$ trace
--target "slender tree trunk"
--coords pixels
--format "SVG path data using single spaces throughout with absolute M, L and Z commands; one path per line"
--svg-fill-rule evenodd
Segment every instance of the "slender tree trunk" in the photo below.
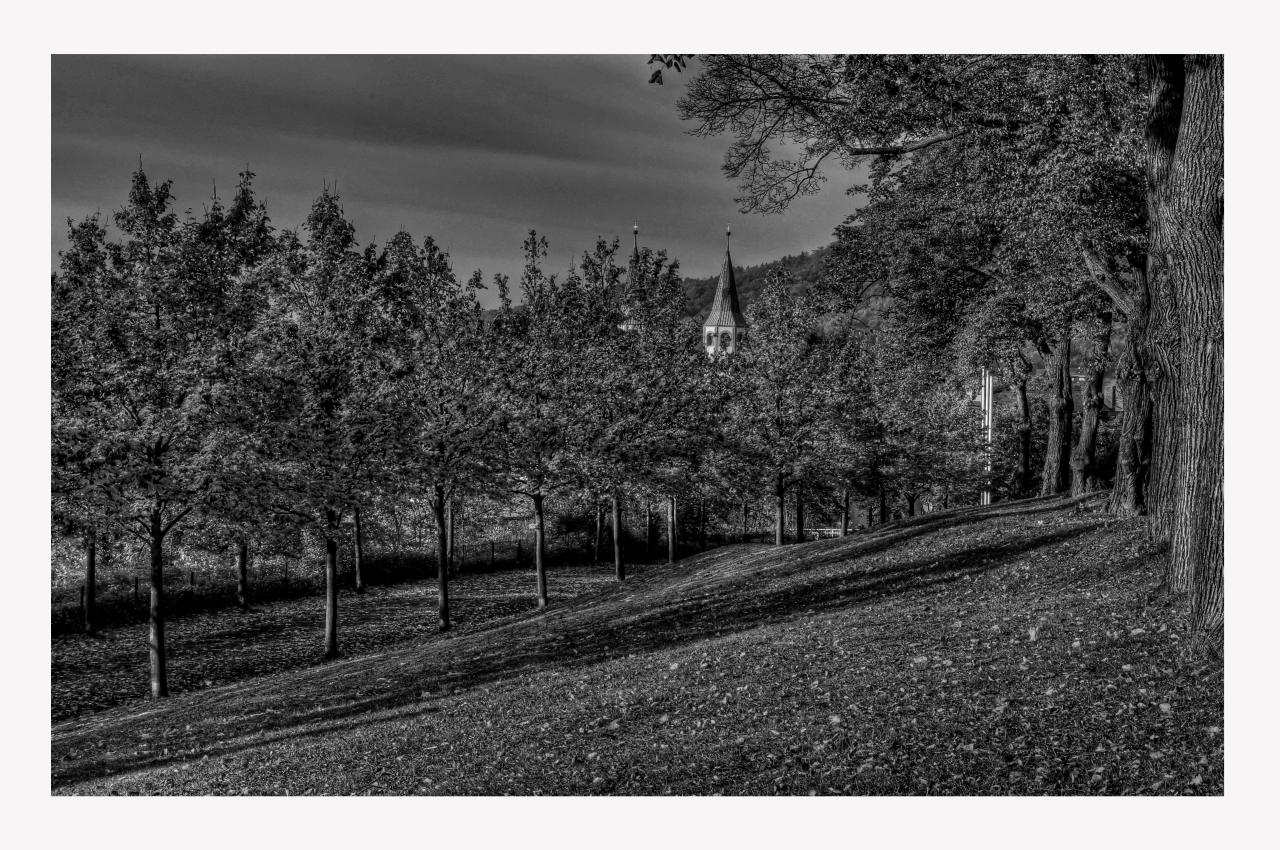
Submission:
M 326 557 L 325 576 L 326 586 L 324 650 L 324 660 L 331 660 L 339 657 L 337 626 L 338 626 L 338 563 L 337 518 L 335 512 L 327 511 L 328 531 L 326 538 Z
M 150 595 L 149 628 L 150 684 L 152 699 L 168 697 L 163 608 L 163 541 L 164 533 L 159 510 L 152 510 L 150 518 Z
M 918 494 L 904 494 L 907 502 L 908 511 L 906 516 L 911 517 L 916 516 L 916 510 L 917 502 L 919 497 Z
M 1172 575 L 1192 592 L 1192 633 L 1195 640 L 1219 651 L 1223 648 L 1224 612 L 1224 215 L 1223 185 L 1224 153 L 1224 64 L 1222 56 L 1187 56 L 1184 106 L 1170 180 L 1171 220 L 1174 224 L 1168 237 L 1170 271 L 1179 315 L 1179 393 L 1175 467 L 1178 480 L 1171 544 Z
M 1071 474 L 1071 496 L 1079 496 L 1098 489 L 1096 454 L 1097 438 L 1101 414 L 1105 405 L 1103 394 L 1103 383 L 1109 346 L 1110 318 L 1107 317 L 1107 332 L 1097 338 L 1090 362 L 1090 378 L 1083 393 L 1083 407 L 1080 432 L 1070 460 Z
M 598 565 L 600 561 L 600 555 L 602 543 L 603 521 L 604 509 L 601 503 L 597 500 L 596 509 L 596 522 L 595 539 L 593 557 L 593 564 Z
M 779 473 L 776 478 L 775 495 L 776 503 L 775 546 L 782 546 L 785 542 L 785 533 L 786 511 L 784 477 Z
M 618 581 L 625 581 L 625 569 L 623 559 L 621 533 L 620 534 L 621 514 L 618 496 L 615 491 L 611 497 L 613 546 L 615 567 L 615 574 Z
M 447 631 L 451 628 L 448 592 L 448 572 L 446 568 L 449 556 L 448 547 L 448 522 L 446 516 L 446 507 L 447 503 L 444 486 L 437 483 L 434 487 L 434 497 L 432 501 L 432 507 L 436 525 L 437 559 L 439 567 L 437 571 L 438 599 L 438 627 L 441 632 Z
M 705 551 L 706 547 L 706 524 L 707 514 L 706 510 L 705 499 L 700 499 L 699 504 L 698 546 L 699 551 Z
M 448 505 L 448 531 L 447 535 L 448 543 L 447 561 L 448 565 L 448 570 L 452 573 L 455 569 L 455 556 L 456 550 L 455 546 L 456 532 L 455 520 L 457 507 L 455 499 L 450 499 Z
M 669 545 L 669 561 L 673 564 L 678 556 L 679 536 L 679 523 L 678 502 L 676 497 L 672 495 L 670 505 L 670 522 Z
M 535 567 L 537 587 L 537 605 L 540 609 L 548 605 L 547 581 L 546 577 L 545 530 L 543 504 L 544 495 L 536 494 L 531 497 L 533 501 L 535 517 Z
M 91 635 L 95 633 L 96 625 L 95 613 L 96 591 L 96 565 L 97 556 L 96 531 L 90 531 L 85 538 L 85 576 L 83 614 L 83 627 L 86 634 Z
M 355 590 L 357 594 L 363 594 L 366 590 L 363 573 L 363 557 L 361 515 L 360 509 L 355 507 L 353 517 L 353 556 L 355 576 Z
M 1015 482 L 1018 498 L 1025 498 L 1031 495 L 1031 481 L 1032 477 L 1031 464 L 1032 424 L 1031 411 L 1027 393 L 1027 377 L 1021 374 L 1012 384 L 1014 393 L 1017 418 L 1018 450 Z
M 674 529 L 674 497 L 668 497 L 667 501 L 666 522 L 666 530 L 668 554 L 668 563 L 673 564 L 675 560 Z
M 1041 492 L 1042 496 L 1053 495 L 1065 491 L 1069 486 L 1072 422 L 1074 404 L 1070 380 L 1071 342 L 1069 331 L 1064 330 L 1057 345 L 1046 357 L 1046 376 L 1050 382 L 1049 409 L 1049 423 Z
M 748 503 L 745 499 L 742 504 L 742 537 L 741 541 L 744 545 L 748 542 L 749 528 Z
M 840 536 L 844 537 L 848 536 L 850 523 L 850 490 L 846 486 L 843 491 L 843 502 L 842 507 Z
M 879 490 L 879 523 L 882 525 L 888 522 L 887 493 L 882 485 Z
M 240 610 L 245 610 L 249 607 L 248 595 L 249 597 L 247 572 L 248 556 L 247 552 L 248 548 L 246 540 L 242 539 L 238 541 L 237 552 L 237 602 Z
M 802 485 L 797 485 L 796 490 L 795 505 L 796 527 L 796 543 L 805 543 L 804 518 L 804 509 L 803 490 Z
M 653 529 L 652 522 L 651 504 L 646 495 L 645 504 L 645 524 L 644 547 L 644 556 L 646 564 L 652 561 L 652 533 Z

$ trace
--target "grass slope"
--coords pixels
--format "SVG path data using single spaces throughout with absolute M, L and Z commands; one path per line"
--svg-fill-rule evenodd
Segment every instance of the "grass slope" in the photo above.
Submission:
M 413 639 L 376 654 L 194 693 L 140 708 L 124 707 L 56 725 L 52 733 L 52 786 L 55 793 L 106 794 L 711 794 L 1038 794 L 1223 793 L 1223 670 L 1181 649 L 1186 612 L 1156 592 L 1164 560 L 1146 544 L 1140 521 L 1111 521 L 1094 501 L 1037 500 L 930 515 L 856 537 L 782 548 L 727 546 L 547 610 L 471 634 Z

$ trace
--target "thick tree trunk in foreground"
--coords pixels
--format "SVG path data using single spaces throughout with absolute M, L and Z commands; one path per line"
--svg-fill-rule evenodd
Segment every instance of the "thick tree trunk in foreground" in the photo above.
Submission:
M 449 630 L 451 626 L 448 593 L 448 572 L 446 568 L 448 558 L 446 504 L 445 491 L 443 485 L 436 484 L 434 488 L 434 497 L 432 501 L 432 507 L 436 525 L 437 559 L 439 566 L 437 571 L 438 599 L 438 627 L 441 632 Z
M 325 579 L 326 583 L 325 609 L 324 660 L 331 660 L 339 657 L 337 628 L 338 608 L 338 548 L 336 519 L 330 511 L 328 534 L 325 541 L 326 553 Z
M 249 604 L 248 597 L 248 588 L 247 565 L 248 561 L 247 548 L 247 541 L 242 539 L 238 542 L 237 551 L 237 604 L 241 610 L 246 610 Z
M 357 506 L 354 510 L 353 519 L 353 551 L 355 590 L 357 594 L 363 594 L 366 590 L 364 581 L 361 516 L 360 510 Z
M 613 549 L 614 553 L 615 574 L 618 581 L 625 581 L 625 570 L 622 553 L 622 543 L 620 530 L 621 518 L 621 511 L 618 497 L 615 492 L 611 497 Z
M 846 487 L 843 492 L 843 502 L 841 520 L 841 527 L 840 536 L 844 537 L 848 535 L 850 520 L 850 490 Z
M 1016 494 L 1020 499 L 1031 496 L 1031 483 L 1032 479 L 1031 462 L 1032 426 L 1031 410 L 1027 394 L 1027 380 L 1024 374 L 1011 383 L 1014 393 L 1017 418 L 1018 450 L 1015 475 Z
M 1148 471 L 1146 502 L 1153 536 L 1160 541 L 1170 541 L 1179 500 L 1177 462 L 1179 373 L 1180 307 L 1176 299 L 1171 265 L 1172 235 L 1178 228 L 1172 208 L 1175 188 L 1172 176 L 1180 128 L 1183 121 L 1186 69 L 1183 55 L 1147 56 L 1149 108 L 1145 130 L 1148 222 L 1147 283 L 1150 300 L 1150 317 L 1147 332 L 1150 343 L 1152 426 L 1151 462 Z M 1170 571 L 1170 585 L 1177 591 L 1189 590 L 1189 576 Z
M 784 479 L 782 475 L 777 475 L 775 491 L 776 507 L 775 538 L 775 545 L 780 546 L 785 543 L 785 526 L 786 512 Z
M 548 601 L 546 572 L 545 537 L 545 529 L 543 505 L 544 496 L 540 493 L 531 497 L 534 505 L 535 521 L 535 567 L 537 590 L 537 606 L 540 608 L 547 607 Z
M 1185 62 L 1185 95 L 1176 151 L 1170 175 L 1171 221 L 1177 223 L 1168 234 L 1170 273 L 1179 314 L 1180 350 L 1175 466 L 1178 480 L 1171 540 L 1171 573 L 1178 587 L 1189 585 L 1192 593 L 1192 637 L 1220 651 L 1223 645 L 1224 612 L 1223 579 L 1224 553 L 1224 214 L 1223 189 L 1224 149 L 1224 57 L 1192 55 Z
M 1042 478 L 1041 497 L 1064 492 L 1069 486 L 1073 400 L 1070 381 L 1071 340 L 1069 332 L 1064 331 L 1058 345 L 1046 354 L 1046 377 L 1051 388 L 1048 399 L 1049 413 L 1048 431 L 1045 460 Z
M 159 510 L 151 512 L 149 532 L 150 548 L 150 596 L 148 644 L 149 648 L 151 697 L 155 699 L 168 697 L 164 628 L 163 601 L 163 552 L 162 548 L 164 533 Z
M 1080 432 L 1070 460 L 1071 474 L 1071 495 L 1075 497 L 1098 489 L 1096 456 L 1097 436 L 1101 413 L 1105 403 L 1103 396 L 1103 386 L 1109 342 L 1108 336 L 1100 336 L 1095 345 L 1090 364 L 1090 378 L 1083 395 L 1083 407 Z
M 86 536 L 85 545 L 85 591 L 83 611 L 85 633 L 90 635 L 94 634 L 96 626 L 96 548 L 96 532 L 91 532 Z

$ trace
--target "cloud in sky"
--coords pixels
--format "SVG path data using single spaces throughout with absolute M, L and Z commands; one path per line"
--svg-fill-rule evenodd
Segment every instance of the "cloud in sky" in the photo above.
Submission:
M 119 209 L 140 156 L 151 181 L 172 179 L 178 208 L 200 210 L 216 186 L 226 198 L 246 165 L 257 174 L 255 185 L 278 228 L 297 228 L 325 183 L 335 184 L 361 242 L 383 242 L 402 227 L 416 238 L 429 234 L 450 252 L 460 277 L 477 268 L 518 276 L 520 242 L 531 227 L 551 240 L 550 271 L 561 271 L 599 236 L 627 238 L 633 220 L 641 223 L 641 242 L 678 258 L 685 275 L 706 276 L 718 271 L 725 223 L 734 225 L 734 262 L 749 265 L 828 243 L 833 229 L 856 205 L 843 191 L 857 178 L 836 168 L 820 194 L 799 200 L 785 216 L 742 216 L 733 200 L 737 187 L 718 170 L 729 138 L 694 139 L 674 109 L 684 81 L 672 73 L 664 87 L 647 85 L 646 57 L 626 56 L 54 56 L 52 64 L 52 264 L 66 244 L 66 219 Z

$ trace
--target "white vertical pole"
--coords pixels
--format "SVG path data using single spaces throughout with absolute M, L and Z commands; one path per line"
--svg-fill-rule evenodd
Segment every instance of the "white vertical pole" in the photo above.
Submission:
M 990 477 L 992 469 L 993 409 L 993 391 L 994 379 L 985 367 L 982 371 L 982 396 L 981 401 L 983 413 L 983 424 L 986 431 L 986 455 L 985 470 L 987 477 L 981 496 L 981 505 L 991 505 Z

